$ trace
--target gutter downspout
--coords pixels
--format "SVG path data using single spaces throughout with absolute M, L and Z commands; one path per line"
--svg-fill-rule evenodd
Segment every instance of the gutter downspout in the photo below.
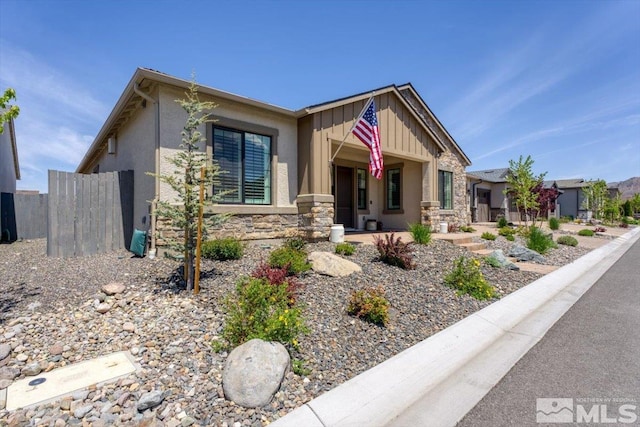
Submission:
M 477 217 L 478 219 L 477 208 L 477 201 L 476 186 L 482 183 L 483 181 L 481 178 L 479 181 L 472 183 L 471 195 L 473 200 L 472 205 L 472 222 L 478 222 Z
M 134 92 L 149 102 L 153 103 L 155 107 L 155 133 L 154 137 L 155 141 L 155 193 L 151 208 L 151 219 L 150 230 L 151 238 L 150 243 L 151 243 L 149 252 L 150 258 L 155 257 L 156 251 L 156 215 L 157 203 L 159 199 L 160 185 L 159 175 L 160 169 L 160 117 L 159 102 L 141 90 L 137 82 L 135 82 L 133 88 Z

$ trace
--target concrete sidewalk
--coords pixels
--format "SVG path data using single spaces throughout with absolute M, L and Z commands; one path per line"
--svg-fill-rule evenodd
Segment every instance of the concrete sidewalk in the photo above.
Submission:
M 523 355 L 541 339 L 547 331 L 640 237 L 640 226 L 582 257 L 578 260 L 542 278 L 462 320 L 454 325 L 329 391 L 273 423 L 275 427 L 292 426 L 326 427 L 331 426 L 453 426 L 489 392 Z

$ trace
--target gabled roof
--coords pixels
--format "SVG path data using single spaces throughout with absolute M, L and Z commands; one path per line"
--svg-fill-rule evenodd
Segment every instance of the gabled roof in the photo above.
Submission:
M 493 169 L 477 171 L 468 171 L 467 174 L 468 177 L 475 178 L 481 180 L 485 182 L 498 183 L 507 182 L 506 177 L 510 169 L 508 168 L 501 168 L 497 169 Z
M 436 125 L 440 130 L 447 138 L 454 148 L 467 163 L 467 167 L 471 165 L 471 161 L 468 157 L 459 146 L 454 139 L 431 110 L 423 99 L 414 88 L 411 83 L 407 83 L 397 87 L 401 94 L 403 90 L 407 90 L 411 92 L 419 101 L 421 105 L 430 117 L 429 117 Z M 418 111 L 417 113 L 428 127 L 429 126 L 428 122 Z
M 444 143 L 428 122 L 407 100 L 400 90 L 410 90 L 419 101 L 432 120 L 466 162 L 470 165 L 471 161 L 464 153 L 417 93 L 410 83 L 401 86 L 391 85 L 374 90 L 327 102 L 310 106 L 297 110 L 292 110 L 202 85 L 198 84 L 198 92 L 220 99 L 234 101 L 266 110 L 296 119 L 304 116 L 368 98 L 372 92 L 379 94 L 394 92 L 399 100 L 416 119 L 433 139 L 441 151 L 447 151 Z M 143 97 L 140 93 L 140 88 L 146 88 L 156 83 L 161 83 L 187 89 L 192 81 L 177 78 L 153 69 L 138 67 L 85 155 L 78 166 L 75 172 L 81 172 L 89 166 L 94 158 L 98 156 L 106 147 L 108 138 L 114 135 L 136 110 Z
M 107 144 L 108 137 L 115 135 L 119 128 L 124 124 L 137 108 L 138 103 L 142 101 L 142 97 L 135 91 L 140 87 L 149 86 L 154 83 L 162 83 L 186 89 L 190 86 L 191 81 L 180 79 L 152 69 L 139 67 L 135 72 L 85 155 L 78 166 L 75 172 L 82 172 L 90 163 L 93 158 L 100 154 Z M 294 111 L 253 99 L 237 95 L 210 87 L 198 84 L 199 93 L 207 94 L 221 99 L 239 102 L 291 117 L 295 117 Z
M 408 101 L 396 85 L 391 85 L 350 96 L 327 102 L 310 106 L 297 111 L 298 117 L 302 117 L 305 115 L 312 114 L 342 106 L 348 104 L 367 99 L 372 96 L 393 92 L 409 112 L 413 115 L 417 122 L 421 124 L 426 133 L 433 139 L 438 147 L 442 151 L 446 151 L 446 148 L 441 140 L 435 132 Z M 451 138 L 454 146 L 457 146 Z
M 583 179 L 581 178 L 574 178 L 576 179 L 572 179 L 556 180 L 556 181 L 558 188 L 564 189 L 569 188 L 581 188 L 589 185 L 589 183 Z

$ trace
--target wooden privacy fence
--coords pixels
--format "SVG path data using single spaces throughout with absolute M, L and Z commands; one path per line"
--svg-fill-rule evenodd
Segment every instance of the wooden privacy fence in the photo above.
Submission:
M 133 171 L 110 172 L 95 174 L 78 174 L 49 170 L 49 195 L 47 245 L 47 255 L 57 257 L 71 257 L 103 253 L 129 247 L 133 230 Z
M 47 237 L 47 224 L 48 194 L 26 194 L 16 193 L 14 196 L 17 230 L 17 237 L 23 239 L 34 239 Z

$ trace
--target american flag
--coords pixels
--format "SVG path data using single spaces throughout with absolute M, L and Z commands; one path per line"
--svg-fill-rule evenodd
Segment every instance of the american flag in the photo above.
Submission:
M 367 109 L 355 125 L 352 131 L 355 136 L 359 139 L 369 148 L 370 152 L 369 170 L 372 176 L 379 180 L 382 178 L 383 168 L 383 159 L 380 144 L 380 140 L 377 120 L 376 115 L 375 101 L 372 99 Z

